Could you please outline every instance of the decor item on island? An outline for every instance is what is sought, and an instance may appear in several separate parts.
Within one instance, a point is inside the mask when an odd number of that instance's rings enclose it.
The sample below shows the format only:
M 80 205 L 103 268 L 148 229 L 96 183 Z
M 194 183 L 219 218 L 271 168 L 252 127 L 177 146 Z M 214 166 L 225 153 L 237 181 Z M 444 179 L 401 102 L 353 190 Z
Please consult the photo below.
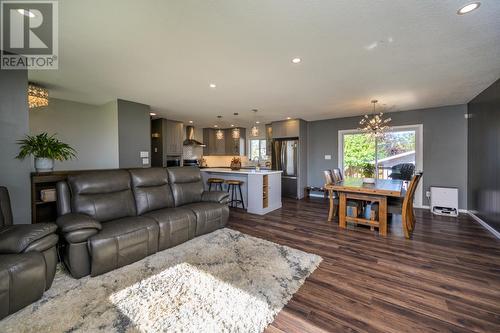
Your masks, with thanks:
M 76 152 L 72 147 L 56 138 L 55 134 L 49 136 L 47 133 L 43 133 L 36 135 L 26 135 L 24 139 L 17 141 L 20 146 L 20 151 L 16 158 L 23 160 L 29 155 L 33 155 L 35 159 L 35 168 L 37 172 L 49 172 L 53 171 L 54 165 L 54 160 L 62 161 L 71 159 L 76 157 Z
M 375 114 L 376 103 L 378 103 L 378 100 L 372 100 L 371 102 L 373 105 L 373 111 L 372 116 L 366 115 L 363 117 L 359 123 L 362 127 L 358 129 L 374 137 L 382 137 L 384 134 L 390 127 L 387 124 L 393 119 L 389 118 L 383 119 L 383 112 L 378 113 L 380 114 Z
M 253 109 L 254 117 L 254 124 L 251 128 L 250 132 L 252 137 L 256 137 L 259 136 L 259 129 L 257 125 L 261 122 L 257 121 L 257 115 L 256 117 L 258 111 L 257 109 Z
M 241 159 L 238 157 L 233 157 L 231 161 L 230 166 L 231 170 L 240 170 L 241 168 Z
M 137 262 L 99 276 L 74 279 L 61 269 L 57 272 L 53 285 L 40 300 L 0 321 L 0 332 L 231 332 L 261 332 L 273 321 L 275 317 L 304 283 L 306 278 L 316 269 L 322 260 L 320 256 L 284 246 L 225 228 L 196 238 L 180 245 L 157 253 Z
M 361 171 L 364 178 L 363 179 L 363 183 L 370 184 L 374 184 L 375 182 L 375 171 L 376 169 L 374 164 L 369 163 L 365 163 L 361 165 Z
M 48 106 L 49 100 L 48 102 L 49 93 L 48 95 L 48 90 L 40 86 L 33 83 L 29 83 L 28 86 L 28 105 L 30 109 L 40 107 Z

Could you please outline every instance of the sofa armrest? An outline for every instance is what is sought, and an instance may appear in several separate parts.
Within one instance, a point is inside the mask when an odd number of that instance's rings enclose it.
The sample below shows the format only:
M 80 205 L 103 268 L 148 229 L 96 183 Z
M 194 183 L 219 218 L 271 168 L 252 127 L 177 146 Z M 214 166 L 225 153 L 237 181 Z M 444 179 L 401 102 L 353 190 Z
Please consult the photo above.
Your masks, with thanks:
M 0 229 L 0 253 L 5 254 L 14 254 L 21 253 L 31 245 L 48 236 L 52 235 L 56 232 L 57 226 L 52 223 L 37 223 L 39 224 L 16 225 L 7 226 Z
M 101 223 L 84 214 L 71 213 L 69 214 L 63 215 L 57 218 L 56 222 L 61 232 L 64 236 L 67 241 L 71 243 L 74 243 L 86 241 L 87 239 L 96 234 L 102 229 Z
M 228 204 L 229 202 L 229 193 L 221 191 L 204 191 L 202 194 L 202 201 L 205 202 L 212 202 L 224 204 Z

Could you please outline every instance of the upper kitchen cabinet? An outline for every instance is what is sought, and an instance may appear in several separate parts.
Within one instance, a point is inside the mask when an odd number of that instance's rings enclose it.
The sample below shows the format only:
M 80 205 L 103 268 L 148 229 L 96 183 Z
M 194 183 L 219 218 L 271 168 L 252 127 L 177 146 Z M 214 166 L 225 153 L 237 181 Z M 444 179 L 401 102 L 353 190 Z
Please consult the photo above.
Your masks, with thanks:
M 281 138 L 294 138 L 300 136 L 300 122 L 303 120 L 297 119 L 292 119 L 288 120 L 278 121 L 272 123 L 272 139 Z
M 166 123 L 166 155 L 182 155 L 183 150 L 184 132 L 184 127 L 183 123 L 178 121 L 166 120 L 165 125 Z
M 208 156 L 213 155 L 225 156 L 226 155 L 244 155 L 246 143 L 245 139 L 246 135 L 246 131 L 244 128 L 240 128 L 240 138 L 235 140 L 232 136 L 232 129 L 220 129 L 223 133 L 223 139 L 217 139 L 216 134 L 219 129 L 209 128 L 203 128 L 203 139 L 206 146 L 203 153 Z
M 161 118 L 159 119 L 155 119 L 151 121 L 151 165 L 154 167 L 165 167 L 166 165 L 167 156 L 181 156 L 183 151 L 183 138 L 184 140 L 183 126 L 183 122 L 174 121 Z
M 225 155 L 225 138 L 226 134 L 224 130 L 222 130 L 224 134 L 223 139 L 217 139 L 216 133 L 219 129 L 207 128 L 203 128 L 203 142 L 205 143 L 206 147 L 203 148 L 203 154 L 208 156 L 213 155 Z
M 225 130 L 225 136 L 226 146 L 225 150 L 226 154 L 224 155 L 236 155 L 241 156 L 245 155 L 246 139 L 246 128 L 232 128 Z M 240 134 L 238 138 L 233 138 L 233 130 L 238 129 Z

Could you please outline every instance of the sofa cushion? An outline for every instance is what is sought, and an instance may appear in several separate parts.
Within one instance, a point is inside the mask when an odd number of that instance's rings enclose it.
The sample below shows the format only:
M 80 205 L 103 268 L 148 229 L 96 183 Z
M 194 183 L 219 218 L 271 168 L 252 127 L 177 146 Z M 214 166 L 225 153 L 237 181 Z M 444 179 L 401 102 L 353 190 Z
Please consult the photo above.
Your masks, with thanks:
M 159 224 L 159 250 L 163 250 L 175 246 L 193 238 L 194 238 L 196 226 L 196 217 L 192 210 L 183 208 L 167 208 L 165 209 L 157 210 L 145 214 L 144 216 L 154 219 Z
M 169 180 L 172 190 L 176 207 L 191 203 L 201 202 L 203 190 L 203 184 L 200 171 L 198 167 L 173 167 L 167 169 Z
M 168 183 L 168 178 L 166 170 L 163 168 L 149 168 L 145 169 L 133 169 L 129 170 L 131 177 L 133 191 L 138 215 L 141 215 L 147 212 L 164 208 L 174 207 L 174 202 L 172 192 Z
M 95 276 L 126 265 L 132 263 L 157 252 L 159 228 L 157 223 L 152 219 L 144 217 L 128 217 L 120 219 L 106 222 L 102 224 L 102 230 L 97 234 L 91 237 L 88 242 L 91 259 L 91 275 Z
M 10 255 L 0 255 L 0 319 L 11 313 L 15 312 L 41 298 L 45 289 L 46 283 L 46 266 L 44 258 L 42 254 L 37 252 L 29 252 L 29 253 Z
M 79 213 L 88 215 L 99 222 L 108 221 L 124 217 L 136 216 L 135 204 L 130 183 L 130 174 L 125 170 L 108 170 L 103 171 L 88 172 L 76 175 L 72 175 L 68 176 L 68 182 L 71 193 L 71 207 L 73 213 Z
M 0 253 L 10 254 L 21 253 L 31 244 L 45 237 L 53 234 L 56 232 L 57 226 L 52 223 L 39 223 L 35 224 L 13 225 L 0 228 Z
M 202 235 L 216 230 L 225 226 L 227 222 L 229 215 L 229 209 L 227 205 L 218 203 L 204 202 L 200 202 L 198 203 L 194 203 L 183 206 L 183 208 L 187 208 L 193 211 L 197 218 L 195 236 Z

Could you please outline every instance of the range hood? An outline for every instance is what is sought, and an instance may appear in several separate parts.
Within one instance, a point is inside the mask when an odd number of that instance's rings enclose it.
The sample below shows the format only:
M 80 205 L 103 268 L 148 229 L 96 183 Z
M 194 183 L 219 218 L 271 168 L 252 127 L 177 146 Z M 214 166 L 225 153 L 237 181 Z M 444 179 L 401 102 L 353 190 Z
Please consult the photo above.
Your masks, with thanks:
M 194 127 L 192 126 L 186 126 L 186 139 L 183 143 L 184 146 L 191 146 L 206 147 L 206 145 L 194 139 Z

